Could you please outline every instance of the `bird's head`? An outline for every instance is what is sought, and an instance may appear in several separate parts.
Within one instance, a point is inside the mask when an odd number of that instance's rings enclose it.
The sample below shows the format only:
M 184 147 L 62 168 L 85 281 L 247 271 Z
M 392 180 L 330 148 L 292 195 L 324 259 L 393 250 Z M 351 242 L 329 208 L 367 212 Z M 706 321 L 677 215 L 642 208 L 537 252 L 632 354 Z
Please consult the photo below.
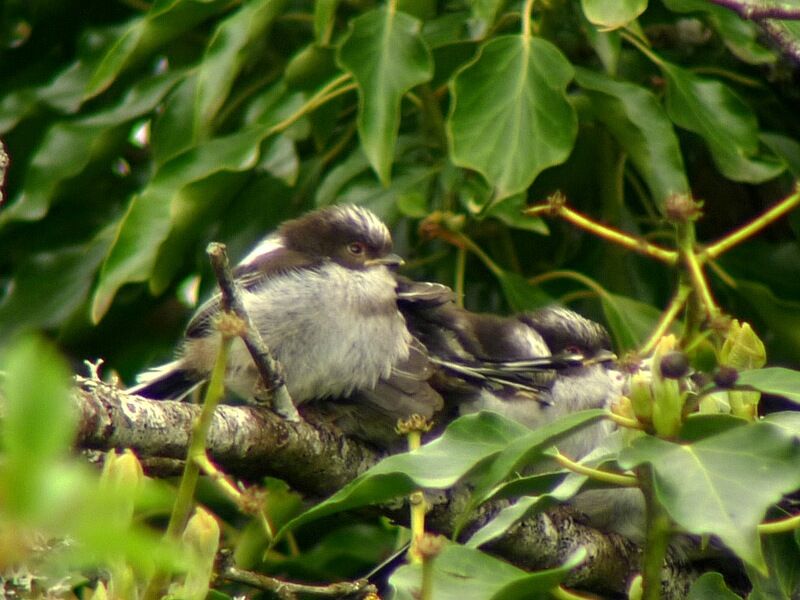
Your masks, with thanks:
M 384 223 L 373 213 L 366 208 L 351 205 L 328 207 L 311 212 L 301 217 L 284 223 L 278 231 L 283 246 L 288 249 L 307 254 L 314 257 L 329 259 L 343 266 L 353 269 L 365 269 L 376 266 L 397 266 L 403 263 L 401 258 L 392 252 L 392 241 L 390 232 Z
M 603 326 L 582 316 L 575 312 L 565 308 L 552 306 L 519 315 L 520 320 L 538 332 L 544 339 L 553 354 L 565 353 L 582 355 L 586 360 L 593 362 L 602 362 L 617 359 L 613 353 L 609 334 Z

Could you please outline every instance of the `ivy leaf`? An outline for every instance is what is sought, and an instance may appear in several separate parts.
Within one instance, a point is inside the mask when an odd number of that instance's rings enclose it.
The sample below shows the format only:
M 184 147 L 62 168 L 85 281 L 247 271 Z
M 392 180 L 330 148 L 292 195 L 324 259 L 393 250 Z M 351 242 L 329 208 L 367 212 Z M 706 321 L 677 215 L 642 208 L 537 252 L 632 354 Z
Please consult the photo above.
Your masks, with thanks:
M 287 524 L 284 529 L 289 529 L 325 516 L 356 507 L 387 501 L 420 487 L 442 489 L 449 487 L 487 458 L 498 453 L 513 440 L 531 431 L 528 428 L 494 413 L 482 412 L 461 417 L 451 423 L 440 437 L 413 452 L 394 455 L 383 460 L 328 499 Z
M 680 67 L 661 60 L 660 64 L 667 80 L 666 105 L 669 116 L 677 125 L 700 135 L 706 142 L 716 165 L 722 174 L 735 181 L 758 183 L 774 178 L 786 169 L 786 165 L 772 154 L 760 154 L 758 122 L 754 113 L 730 88 L 720 82 L 699 77 Z
M 604 314 L 616 342 L 616 346 L 622 351 L 630 350 L 639 346 L 653 331 L 661 315 L 657 309 L 646 303 L 623 296 L 609 293 L 602 293 L 600 298 Z
M 528 310 L 534 310 L 555 303 L 554 299 L 538 287 L 530 284 L 523 276 L 511 271 L 501 271 L 495 274 L 502 288 L 503 292 L 510 307 L 515 312 L 520 312 Z
M 605 29 L 616 29 L 624 26 L 638 17 L 647 8 L 648 0 L 581 0 L 582 9 L 587 19 L 593 24 L 601 27 Z
M 372 166 L 384 184 L 388 185 L 400 121 L 400 103 L 403 95 L 413 87 L 431 79 L 433 72 L 433 62 L 429 51 L 421 36 L 421 21 L 404 13 L 381 8 L 373 10 L 353 20 L 349 31 L 338 52 L 337 59 L 340 66 L 350 72 L 358 83 L 359 97 L 358 132 L 365 152 Z
M 225 101 L 238 74 L 247 63 L 253 52 L 259 48 L 258 41 L 263 38 L 268 27 L 284 6 L 286 0 L 250 0 L 243 3 L 241 7 L 225 19 L 220 21 L 208 44 L 204 57 L 198 67 L 194 120 L 196 133 L 210 130 L 211 121 Z
M 336 11 L 339 0 L 316 0 L 314 6 L 314 27 L 315 39 L 319 45 L 324 46 L 329 44 L 335 23 Z
M 525 190 L 543 169 L 563 162 L 572 150 L 577 132 L 577 116 L 566 96 L 566 87 L 573 77 L 573 68 L 558 48 L 543 39 L 512 35 L 495 38 L 483 46 L 477 59 L 460 71 L 451 84 L 452 105 L 447 127 L 453 163 L 480 172 L 495 189 L 495 199 L 501 199 Z
M 57 122 L 47 133 L 30 161 L 25 178 L 25 192 L 0 215 L 0 226 L 12 220 L 38 220 L 45 216 L 57 192 L 60 183 L 81 173 L 93 160 L 97 160 L 96 154 L 108 151 L 108 142 L 113 140 L 116 127 L 130 122 L 144 114 L 149 113 L 183 76 L 184 72 L 175 71 L 145 79 L 136 84 L 116 106 L 77 120 Z
M 779 367 L 770 367 L 740 372 L 736 385 L 750 386 L 761 392 L 781 396 L 800 404 L 800 371 Z
M 132 20 L 127 28 L 107 51 L 100 61 L 85 91 L 85 97 L 90 98 L 100 93 L 111 85 L 120 74 L 141 58 L 148 56 L 157 48 L 162 46 L 181 34 L 191 29 L 212 15 L 227 8 L 227 3 L 222 0 L 156 0 L 142 17 Z
M 730 590 L 725 583 L 724 579 L 721 574 L 714 572 L 705 573 L 694 582 L 690 590 L 687 600 L 741 600 L 741 597 Z
M 672 11 L 684 13 L 691 12 L 701 12 L 706 14 L 710 23 L 719 33 L 724 43 L 736 57 L 752 64 L 774 63 L 778 56 L 772 51 L 758 43 L 759 31 L 754 22 L 743 19 L 735 12 L 725 7 L 701 0 L 664 0 L 665 5 Z
M 439 600 L 461 600 L 465 598 L 484 598 L 492 600 L 520 600 L 550 596 L 550 591 L 561 583 L 569 572 L 585 560 L 586 551 L 581 549 L 568 558 L 563 565 L 552 569 L 529 573 L 482 552 L 449 542 L 432 563 L 431 596 Z M 396 600 L 412 600 L 420 597 L 421 565 L 403 565 L 392 574 L 389 582 Z
M 114 241 L 102 267 L 98 284 L 93 299 L 91 315 L 94 322 L 99 321 L 106 312 L 118 289 L 126 283 L 146 280 L 150 277 L 161 245 L 169 236 L 173 219 L 180 215 L 172 215 L 172 203 L 186 186 L 219 172 L 244 170 L 252 167 L 258 162 L 260 142 L 269 130 L 261 126 L 224 137 L 216 138 L 193 148 L 168 161 L 154 176 L 149 185 L 139 194 L 134 197 L 118 226 Z
M 649 187 L 653 199 L 662 207 L 666 198 L 674 194 L 684 194 L 690 191 L 677 137 L 671 123 L 654 94 L 639 86 L 630 83 L 617 81 L 600 73 L 582 68 L 576 68 L 576 81 L 586 92 L 591 101 L 591 107 L 593 115 L 604 124 L 625 150 Z
M 475 486 L 470 503 L 470 507 L 475 507 L 490 497 L 497 486 L 514 472 L 528 465 L 534 458 L 542 456 L 542 452 L 565 437 L 597 422 L 606 414 L 604 409 L 591 409 L 567 415 L 562 418 L 532 430 L 528 430 L 504 448 L 491 462 L 484 471 L 475 478 Z M 469 511 L 465 511 L 464 518 L 469 518 Z
M 521 213 L 527 207 L 525 194 L 518 194 L 499 201 L 491 203 L 478 217 L 479 220 L 490 217 L 495 218 L 510 227 L 528 231 L 543 235 L 549 235 L 549 230 L 547 224 L 539 217 L 527 216 Z
M 97 270 L 105 257 L 111 242 L 112 226 L 107 226 L 89 243 L 59 249 L 30 256 L 16 270 L 10 283 L 8 292 L 0 305 L 0 338 L 6 339 L 20 327 L 47 328 L 57 327 L 72 315 L 85 302 L 95 278 Z
M 551 491 L 540 495 L 521 497 L 513 504 L 501 510 L 491 520 L 472 535 L 466 542 L 467 546 L 477 548 L 483 544 L 500 537 L 511 527 L 521 520 L 534 513 L 542 510 L 556 502 L 564 502 L 575 495 L 581 488 L 588 478 L 584 476 L 568 477 Z M 503 488 L 500 493 L 507 488 Z
M 797 490 L 800 485 L 800 452 L 795 437 L 782 428 L 761 422 L 745 426 L 736 427 L 692 444 L 676 444 L 650 436 L 638 438 L 620 454 L 619 464 L 624 468 L 632 468 L 645 463 L 652 465 L 655 489 L 658 498 L 674 521 L 692 534 L 715 534 L 742 559 L 762 573 L 766 569 L 756 528 L 769 508 L 785 494 Z

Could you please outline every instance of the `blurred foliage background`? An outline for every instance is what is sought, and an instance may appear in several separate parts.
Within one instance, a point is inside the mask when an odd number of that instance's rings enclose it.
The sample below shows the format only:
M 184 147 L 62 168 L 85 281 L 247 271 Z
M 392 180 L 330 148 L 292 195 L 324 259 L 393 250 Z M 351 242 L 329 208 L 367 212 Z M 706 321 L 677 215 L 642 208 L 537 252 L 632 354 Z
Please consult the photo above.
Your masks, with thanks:
M 559 301 L 609 325 L 619 350 L 630 350 L 646 339 L 676 287 L 676 271 L 610 244 L 560 220 L 523 217 L 520 210 L 561 190 L 572 207 L 602 222 L 668 247 L 675 246 L 675 229 L 663 218 L 666 199 L 688 193 L 704 203 L 697 239 L 715 241 L 790 194 L 800 171 L 800 80 L 796 54 L 800 38 L 798 20 L 744 20 L 731 10 L 703 0 L 550 0 L 524 4 L 499 0 L 392 0 L 388 5 L 362 0 L 8 0 L 0 10 L 0 135 L 10 157 L 0 218 L 0 340 L 6 342 L 22 331 L 43 330 L 74 363 L 101 357 L 129 383 L 138 371 L 169 358 L 195 303 L 213 288 L 204 248 L 212 240 L 225 242 L 234 260 L 281 221 L 321 205 L 349 202 L 367 205 L 389 223 L 411 277 L 440 281 L 463 291 L 465 307 L 506 313 Z M 710 272 L 713 293 L 724 311 L 752 324 L 766 344 L 769 363 L 800 367 L 800 211 L 796 211 L 716 260 Z M 337 519 L 339 528 L 317 545 L 297 534 L 302 548 L 317 547 L 317 560 L 277 557 L 284 574 L 301 577 L 353 576 L 394 544 L 396 533 L 386 525 Z M 237 538 L 244 563 L 272 561 L 252 550 L 264 541 L 245 527 Z M 285 496 L 286 520 L 300 501 L 275 483 Z
M 625 252 L 557 220 L 540 221 L 519 216 L 519 208 L 562 190 L 571 206 L 600 221 L 670 246 L 674 229 L 663 220 L 663 203 L 670 194 L 690 192 L 704 203 L 698 238 L 708 242 L 739 226 L 787 194 L 800 169 L 799 71 L 760 30 L 725 8 L 697 0 L 655 2 L 553 1 L 533 3 L 530 48 L 521 41 L 520 3 L 397 0 L 390 23 L 384 5 L 330 0 L 314 2 L 201 0 L 82 2 L 48 0 L 4 3 L 0 67 L 0 131 L 11 158 L 0 221 L 0 263 L 5 291 L 0 310 L 0 340 L 21 329 L 47 329 L 73 359 L 103 357 L 128 380 L 145 366 L 169 357 L 193 304 L 199 276 L 202 296 L 211 286 L 204 250 L 208 240 L 225 241 L 234 260 L 279 222 L 318 205 L 351 201 L 369 206 L 389 222 L 411 276 L 455 284 L 462 268 L 455 245 L 419 236 L 419 222 L 439 210 L 446 225 L 467 234 L 494 264 L 467 251 L 464 262 L 466 307 L 476 310 L 509 311 L 559 300 L 603 321 L 596 291 L 567 273 L 529 287 L 524 280 L 553 271 L 579 273 L 609 292 L 640 337 L 667 302 L 675 283 L 675 274 L 650 260 Z M 752 323 L 767 342 L 770 361 L 797 364 L 800 359 L 800 254 L 798 212 L 720 258 L 712 283 L 723 308 Z M 782 20 L 790 36 L 797 24 Z

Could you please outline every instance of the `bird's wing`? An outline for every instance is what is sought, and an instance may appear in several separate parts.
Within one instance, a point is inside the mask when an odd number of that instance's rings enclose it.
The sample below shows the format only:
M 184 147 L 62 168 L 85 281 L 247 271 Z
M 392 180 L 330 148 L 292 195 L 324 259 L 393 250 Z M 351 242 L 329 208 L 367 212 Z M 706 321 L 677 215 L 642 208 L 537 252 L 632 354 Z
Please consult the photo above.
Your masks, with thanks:
M 401 275 L 395 275 L 397 282 L 397 297 L 398 303 L 402 306 L 417 308 L 428 308 L 447 304 L 454 301 L 455 297 L 453 290 L 442 284 L 430 282 L 422 282 L 414 281 Z
M 147 398 L 159 400 L 163 399 L 182 400 L 188 396 L 204 382 L 203 378 L 183 368 L 180 361 L 176 360 L 144 372 L 137 376 L 137 385 L 128 388 L 125 392 Z
M 443 398 L 427 383 L 435 371 L 422 345 L 414 339 L 410 347 L 409 357 L 395 365 L 388 377 L 380 379 L 373 389 L 360 390 L 354 394 L 355 401 L 368 403 L 380 412 L 394 419 L 404 419 L 414 414 L 429 418 L 443 407 Z
M 284 248 L 278 247 L 272 251 L 251 259 L 235 267 L 233 271 L 234 278 L 243 289 L 253 291 L 257 289 L 267 281 L 300 270 L 317 268 L 323 263 L 322 259 L 312 257 L 306 254 Z M 203 303 L 197 310 L 187 326 L 185 334 L 188 338 L 202 337 L 208 334 L 211 318 L 219 311 L 221 302 L 220 294 L 216 293 Z

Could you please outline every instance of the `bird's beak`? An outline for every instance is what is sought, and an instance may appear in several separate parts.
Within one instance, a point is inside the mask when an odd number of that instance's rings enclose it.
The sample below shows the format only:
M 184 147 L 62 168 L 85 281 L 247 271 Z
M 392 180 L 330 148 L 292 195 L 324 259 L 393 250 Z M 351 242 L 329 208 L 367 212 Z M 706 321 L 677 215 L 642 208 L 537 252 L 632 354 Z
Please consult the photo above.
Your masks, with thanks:
M 597 352 L 594 356 L 585 360 L 584 363 L 586 365 L 596 364 L 600 364 L 605 362 L 616 361 L 618 357 L 614 352 L 608 350 L 602 349 Z
M 389 267 L 398 267 L 404 264 L 405 262 L 399 255 L 395 254 L 388 254 L 388 255 L 378 258 L 366 260 L 364 263 L 367 267 L 383 265 Z

